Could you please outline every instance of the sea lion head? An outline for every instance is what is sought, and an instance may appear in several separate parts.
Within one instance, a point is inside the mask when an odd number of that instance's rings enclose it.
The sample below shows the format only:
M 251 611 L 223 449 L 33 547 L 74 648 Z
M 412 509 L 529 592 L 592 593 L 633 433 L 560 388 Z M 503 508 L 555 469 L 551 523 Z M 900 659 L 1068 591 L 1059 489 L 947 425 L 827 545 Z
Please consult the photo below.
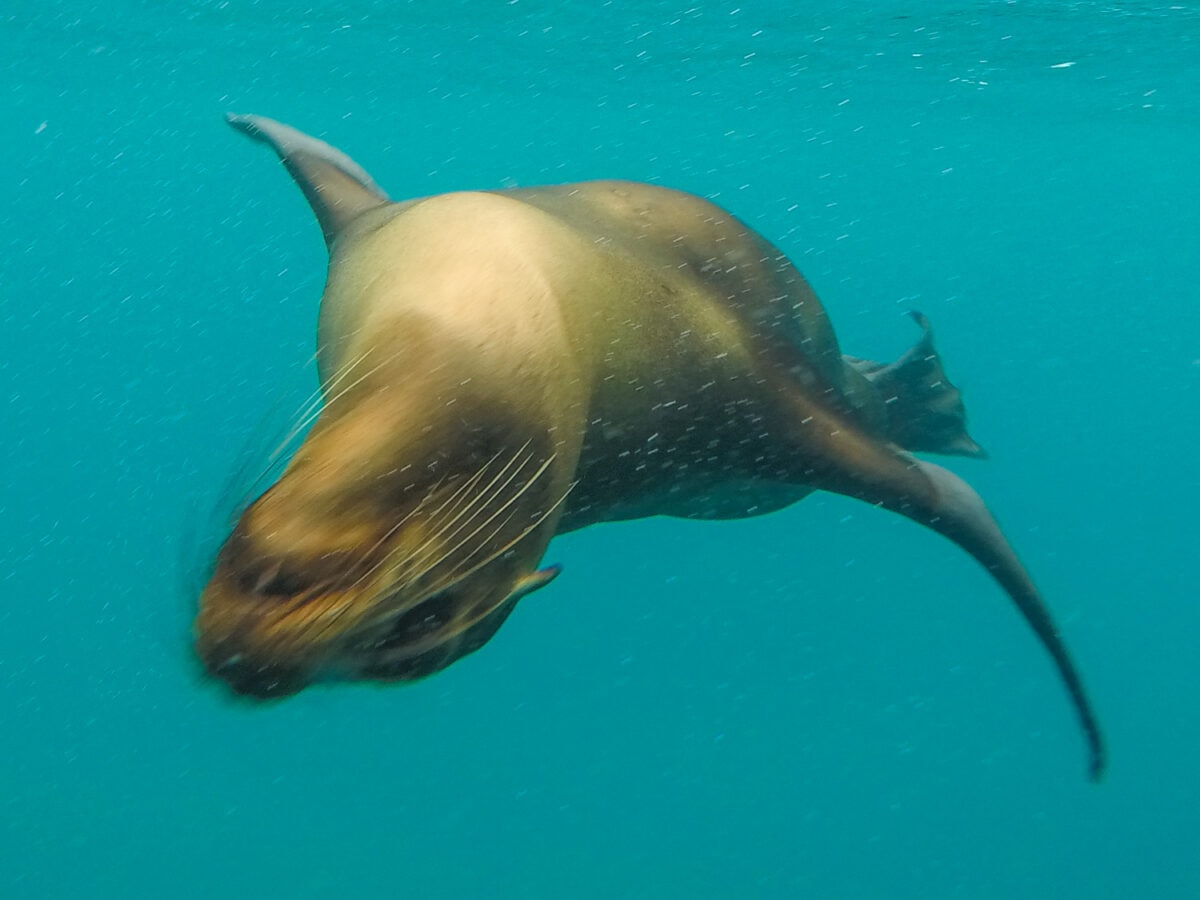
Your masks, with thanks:
M 482 645 L 493 635 L 520 597 L 551 581 L 558 569 L 535 569 L 554 529 L 564 495 L 553 448 L 544 434 L 540 442 L 517 429 L 494 402 L 474 404 L 464 395 L 452 414 L 435 415 L 430 407 L 448 408 L 435 389 L 419 379 L 406 391 L 385 378 L 368 381 L 326 409 L 279 480 L 243 512 L 218 554 L 195 623 L 196 649 L 206 669 L 241 694 L 261 698 L 289 696 L 315 681 L 333 679 L 409 680 L 427 676 Z
M 387 295 L 393 263 L 355 237 L 374 234 L 405 205 L 393 203 L 353 160 L 328 145 L 272 120 L 251 116 L 229 116 L 232 126 L 275 150 L 313 207 L 331 254 L 344 262 L 331 266 L 318 342 L 324 409 L 278 481 L 243 511 L 221 548 L 201 597 L 194 627 L 196 649 L 208 673 L 223 679 L 239 694 L 262 698 L 287 696 L 320 679 L 412 680 L 433 673 L 487 642 L 523 595 L 551 581 L 557 568 L 537 569 L 569 490 L 577 448 L 565 447 L 535 399 L 478 363 L 478 349 L 464 344 L 456 330 L 395 311 L 404 304 Z

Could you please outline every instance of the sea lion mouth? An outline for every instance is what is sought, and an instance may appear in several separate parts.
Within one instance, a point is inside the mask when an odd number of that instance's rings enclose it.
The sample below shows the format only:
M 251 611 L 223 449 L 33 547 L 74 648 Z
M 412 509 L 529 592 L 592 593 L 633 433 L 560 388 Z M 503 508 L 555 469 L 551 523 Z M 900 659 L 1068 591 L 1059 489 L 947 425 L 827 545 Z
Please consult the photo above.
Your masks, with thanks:
M 498 601 L 476 602 L 457 584 L 434 593 L 380 626 L 347 649 L 343 657 L 345 664 L 342 677 L 349 680 L 412 681 L 427 677 L 481 647 L 492 637 L 516 605 L 516 597 L 506 592 Z
M 458 617 L 456 597 L 453 588 L 448 588 L 436 592 L 393 618 L 387 623 L 386 630 L 378 634 L 365 646 L 358 648 L 367 653 L 391 653 L 414 644 L 424 645 L 429 638 L 441 631 Z
M 258 619 L 250 617 L 247 625 L 219 637 L 201 632 L 196 645 L 207 674 L 225 683 L 233 693 L 246 698 L 265 700 L 286 698 L 317 682 L 350 681 L 373 676 L 363 674 L 383 663 L 412 658 L 456 636 L 455 622 L 461 618 L 453 588 L 436 592 L 417 602 L 346 630 L 339 637 L 334 623 L 355 605 L 354 599 L 338 591 L 326 592 L 312 585 L 286 601 L 289 613 L 299 614 L 289 636 L 281 642 L 272 641 Z M 255 592 L 256 599 L 279 602 L 269 590 Z

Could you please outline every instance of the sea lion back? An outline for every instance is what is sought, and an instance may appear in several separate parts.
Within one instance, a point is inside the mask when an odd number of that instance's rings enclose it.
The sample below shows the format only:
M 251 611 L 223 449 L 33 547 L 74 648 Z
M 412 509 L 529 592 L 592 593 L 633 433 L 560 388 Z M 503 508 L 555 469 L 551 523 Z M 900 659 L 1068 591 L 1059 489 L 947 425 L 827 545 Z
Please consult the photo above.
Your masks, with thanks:
M 844 369 L 837 340 L 824 310 L 811 287 L 783 253 L 734 216 L 699 196 L 654 185 L 622 181 L 594 181 L 572 184 L 508 190 L 502 193 L 555 215 L 597 243 L 636 258 L 650 268 L 690 282 L 741 320 L 750 338 L 790 346 L 801 353 L 829 386 L 842 390 Z

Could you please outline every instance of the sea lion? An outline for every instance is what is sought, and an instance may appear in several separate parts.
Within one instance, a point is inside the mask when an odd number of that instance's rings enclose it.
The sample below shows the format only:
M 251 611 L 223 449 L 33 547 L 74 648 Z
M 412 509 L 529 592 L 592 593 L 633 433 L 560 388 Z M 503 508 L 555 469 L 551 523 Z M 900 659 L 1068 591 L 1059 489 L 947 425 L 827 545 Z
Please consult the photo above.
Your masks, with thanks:
M 945 376 L 925 318 L 915 348 L 890 366 L 843 356 L 820 301 L 786 256 L 730 214 L 699 197 L 647 184 L 607 181 L 499 191 L 461 192 L 393 203 L 358 164 L 329 145 L 267 118 L 230 115 L 232 126 L 276 151 L 318 218 L 331 257 L 316 341 L 323 409 L 278 481 L 245 508 L 217 555 L 195 622 L 196 648 L 208 671 L 242 694 L 262 698 L 286 696 L 321 678 L 411 680 L 429 675 L 487 642 L 523 596 L 554 579 L 557 568 L 537 568 L 552 536 L 595 523 L 657 515 L 715 519 L 756 515 L 788 505 L 817 489 L 843 494 L 899 513 L 948 537 L 977 559 L 1007 592 L 1051 656 L 1077 711 L 1089 749 L 1091 778 L 1099 778 L 1106 762 L 1100 729 L 1075 667 L 1037 590 L 977 493 L 953 473 L 910 455 L 914 451 L 982 455 L 967 433 L 960 395 Z

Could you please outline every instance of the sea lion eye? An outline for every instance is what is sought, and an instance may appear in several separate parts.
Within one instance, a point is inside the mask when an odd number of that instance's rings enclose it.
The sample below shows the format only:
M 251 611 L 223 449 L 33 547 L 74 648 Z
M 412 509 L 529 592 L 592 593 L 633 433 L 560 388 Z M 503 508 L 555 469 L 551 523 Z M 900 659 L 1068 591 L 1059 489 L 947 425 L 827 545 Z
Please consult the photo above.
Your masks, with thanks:
M 277 560 L 270 564 L 247 571 L 243 581 L 249 591 L 256 595 L 276 598 L 291 597 L 301 593 L 313 585 L 312 579 L 302 571 L 287 565 L 283 560 Z
M 441 590 L 426 598 L 395 621 L 391 629 L 390 640 L 403 642 L 413 640 L 438 631 L 453 617 L 457 599 L 455 591 L 451 588 Z

